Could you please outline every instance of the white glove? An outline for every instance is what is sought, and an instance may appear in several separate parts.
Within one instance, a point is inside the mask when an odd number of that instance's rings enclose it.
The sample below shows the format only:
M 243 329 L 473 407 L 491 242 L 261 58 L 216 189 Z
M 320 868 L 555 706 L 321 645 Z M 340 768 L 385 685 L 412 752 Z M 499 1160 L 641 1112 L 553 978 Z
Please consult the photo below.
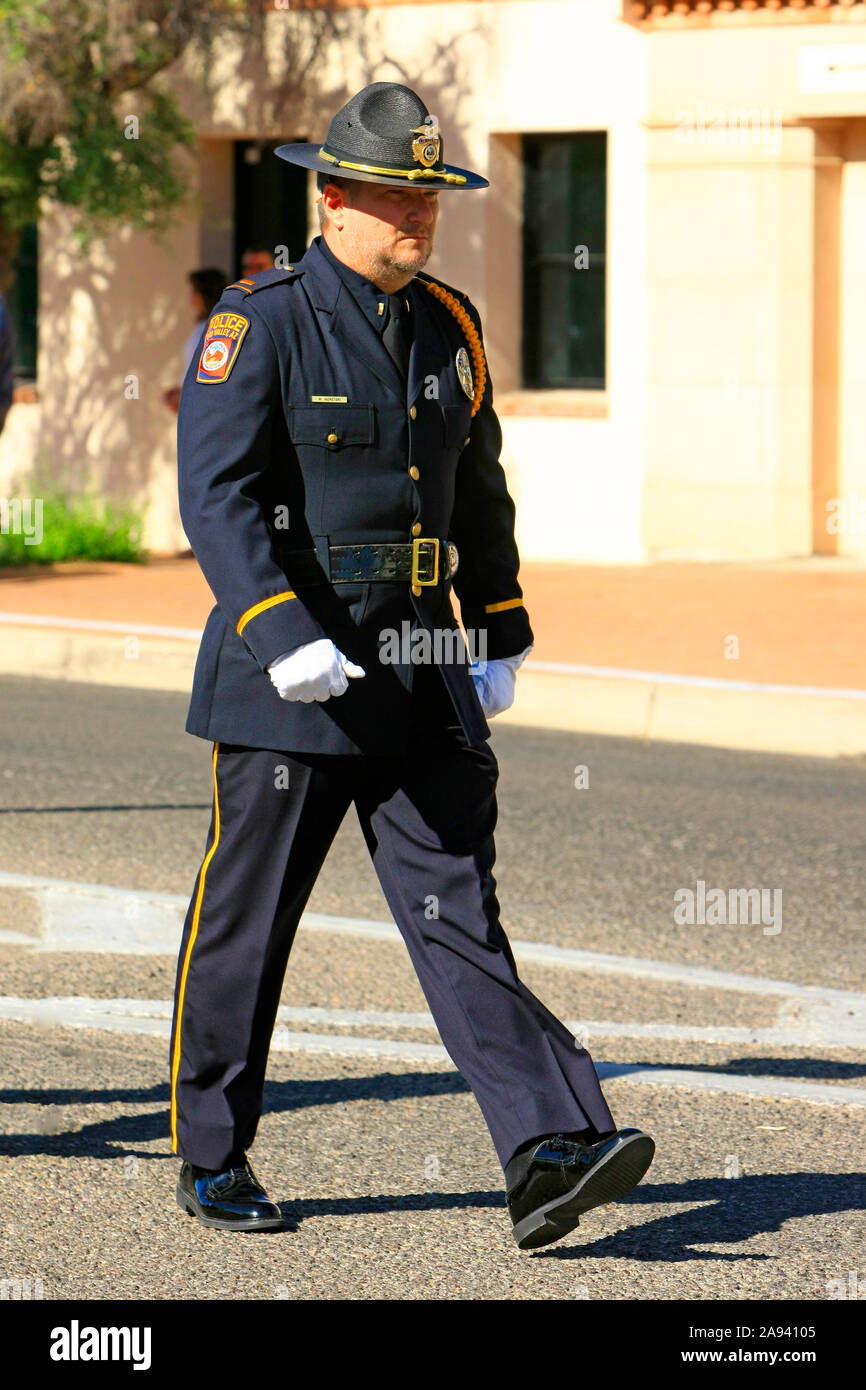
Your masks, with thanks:
M 348 678 L 363 677 L 366 673 L 364 669 L 352 662 L 326 637 L 306 644 L 271 661 L 266 668 L 272 682 L 282 699 L 306 703 L 326 701 L 329 697 L 342 695 L 348 688 Z
M 532 649 L 532 644 L 519 655 L 512 657 L 495 659 L 488 662 L 473 662 L 470 666 L 470 671 L 485 717 L 491 718 L 509 708 L 514 699 L 517 670 Z

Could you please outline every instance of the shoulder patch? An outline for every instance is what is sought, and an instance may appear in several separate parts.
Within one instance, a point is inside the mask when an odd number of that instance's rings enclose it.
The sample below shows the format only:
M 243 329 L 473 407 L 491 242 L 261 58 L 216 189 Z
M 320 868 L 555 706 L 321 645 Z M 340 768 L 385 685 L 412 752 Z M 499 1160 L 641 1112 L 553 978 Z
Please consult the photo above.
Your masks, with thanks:
M 243 278 L 227 286 L 225 290 L 237 290 L 248 295 L 295 278 L 304 272 L 291 265 L 283 267 L 276 267 L 260 272 L 253 276 Z
M 237 357 L 242 343 L 250 325 L 250 318 L 233 312 L 221 311 L 212 316 L 205 331 L 202 348 L 199 359 L 196 380 L 203 383 L 221 383 L 226 381 Z

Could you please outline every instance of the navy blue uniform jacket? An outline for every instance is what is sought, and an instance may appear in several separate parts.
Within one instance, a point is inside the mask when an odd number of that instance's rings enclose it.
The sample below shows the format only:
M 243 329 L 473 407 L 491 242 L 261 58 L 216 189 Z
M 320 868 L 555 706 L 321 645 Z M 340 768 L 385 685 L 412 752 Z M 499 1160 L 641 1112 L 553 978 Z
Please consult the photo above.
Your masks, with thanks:
M 453 313 L 424 286 L 432 278 L 419 273 L 405 288 L 415 326 L 406 387 L 376 331 L 316 239 L 295 267 L 267 271 L 225 290 L 183 383 L 178 420 L 179 505 L 183 528 L 217 602 L 206 622 L 195 671 L 186 731 L 209 740 L 301 752 L 392 755 L 406 748 L 416 667 L 410 660 L 381 660 L 389 630 L 403 636 L 411 628 L 459 630 L 451 600 L 452 587 L 475 654 L 491 659 L 519 654 L 534 640 L 518 582 L 513 506 L 499 460 L 501 437 L 489 380 L 477 415 L 460 382 L 455 359 L 468 340 Z M 460 558 L 455 577 L 412 594 L 409 582 L 295 583 L 290 552 L 315 549 L 324 565 L 327 545 L 410 541 L 417 522 L 420 536 L 455 542 Z M 324 636 L 367 671 L 341 696 L 309 704 L 281 700 L 265 668 L 280 654 Z M 490 733 L 465 660 L 456 660 L 445 641 L 436 664 L 469 743 L 482 743 Z M 460 291 L 452 291 L 481 334 L 478 312 Z

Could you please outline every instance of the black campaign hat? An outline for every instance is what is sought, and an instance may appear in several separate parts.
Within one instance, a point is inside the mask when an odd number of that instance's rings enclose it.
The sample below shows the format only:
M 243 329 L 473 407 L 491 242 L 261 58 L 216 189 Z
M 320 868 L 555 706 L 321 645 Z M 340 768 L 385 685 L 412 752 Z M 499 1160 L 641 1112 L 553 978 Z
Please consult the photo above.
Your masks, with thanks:
M 287 161 L 339 177 L 392 185 L 436 189 L 474 189 L 488 187 L 488 181 L 476 173 L 444 163 L 442 138 L 436 117 L 430 114 L 421 98 L 408 87 L 392 82 L 378 82 L 368 86 L 351 98 L 333 117 L 324 143 L 292 143 L 279 146 L 274 153 Z

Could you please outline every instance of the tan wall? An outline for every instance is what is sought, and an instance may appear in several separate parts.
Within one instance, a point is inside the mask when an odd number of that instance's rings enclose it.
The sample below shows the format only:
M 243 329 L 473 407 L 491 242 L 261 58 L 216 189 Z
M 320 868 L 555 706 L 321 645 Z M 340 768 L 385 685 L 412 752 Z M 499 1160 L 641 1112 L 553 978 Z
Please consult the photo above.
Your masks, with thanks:
M 848 79 L 826 75 L 823 57 L 834 47 L 849 52 L 866 46 L 866 24 L 815 23 L 813 11 L 802 24 L 695 27 L 645 35 L 649 48 L 649 116 L 652 121 L 670 120 L 677 109 L 696 111 L 700 106 L 724 109 L 777 108 L 783 120 L 866 115 L 866 82 L 855 73 Z
M 650 300 L 648 449 L 649 467 L 644 510 L 645 539 L 650 552 L 744 556 L 808 554 L 811 548 L 812 310 L 814 135 L 807 129 L 786 129 L 779 158 L 728 147 L 707 152 L 676 143 L 676 130 L 654 130 L 650 147 Z
M 198 230 L 197 264 L 203 267 L 208 266 L 220 267 L 230 276 L 239 272 L 234 265 L 233 188 L 233 144 L 230 140 L 201 138 L 198 151 L 198 189 L 201 202 L 201 217 Z
M 866 554 L 866 119 L 851 123 L 844 142 L 845 162 L 842 173 L 842 208 L 840 246 L 839 494 L 846 504 L 845 528 L 839 536 L 839 551 L 843 554 Z
M 811 477 L 812 549 L 819 554 L 838 554 L 838 539 L 827 528 L 828 506 L 838 494 L 840 483 L 840 410 L 841 229 L 845 134 L 844 123 L 818 122 L 815 131 L 815 170 L 813 196 L 812 333 L 812 473 Z
M 0 497 L 30 497 L 33 462 L 37 456 L 42 411 L 40 403 L 15 403 L 9 410 L 0 439 Z
M 865 328 L 854 307 L 863 287 L 864 210 L 862 116 L 866 111 L 866 84 L 860 77 L 831 77 L 827 65 L 859 57 L 866 38 L 863 26 L 809 23 L 801 26 L 687 30 L 649 35 L 651 312 L 648 463 L 643 530 L 651 553 L 747 557 L 866 552 L 866 527 L 838 536 L 826 531 L 827 501 L 848 487 L 864 487 L 862 425 L 855 400 L 863 378 Z
M 502 406 L 503 460 L 517 507 L 517 540 L 524 559 L 634 561 L 644 558 L 639 509 L 644 472 L 646 269 L 646 137 L 641 122 L 647 98 L 644 36 L 617 21 L 617 4 L 513 4 L 501 7 L 488 60 L 487 105 L 483 116 L 492 130 L 488 170 L 492 186 L 486 198 L 486 340 L 497 402 Z M 536 401 L 518 390 L 520 361 L 522 189 L 518 164 L 520 133 L 601 130 L 608 132 L 608 247 L 607 390 L 599 401 L 596 393 L 557 391 L 542 417 Z M 582 418 L 588 396 L 597 408 L 590 418 Z M 579 227 L 574 228 L 574 245 L 582 241 Z
M 186 546 L 177 510 L 175 446 L 176 417 L 160 401 L 162 391 L 180 381 L 180 349 L 193 324 L 184 272 L 198 264 L 197 221 L 182 220 L 162 242 L 139 235 L 115 236 L 94 247 L 85 260 L 73 254 L 66 218 L 59 214 L 43 224 L 40 254 L 40 320 L 38 381 L 43 414 L 34 484 L 42 491 L 56 486 L 79 492 L 95 487 L 111 499 L 127 499 L 148 508 L 146 542 L 162 550 Z

